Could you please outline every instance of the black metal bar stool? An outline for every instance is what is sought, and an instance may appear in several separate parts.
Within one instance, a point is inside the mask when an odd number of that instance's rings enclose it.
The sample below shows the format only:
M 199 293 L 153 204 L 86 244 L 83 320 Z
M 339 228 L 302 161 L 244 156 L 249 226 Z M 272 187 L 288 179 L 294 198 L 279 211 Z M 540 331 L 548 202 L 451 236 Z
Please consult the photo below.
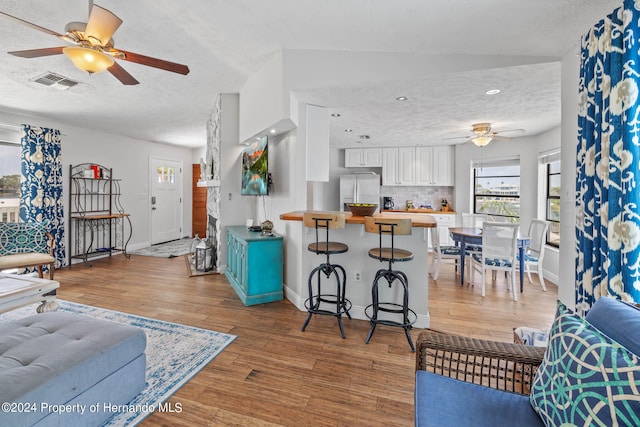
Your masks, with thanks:
M 395 247 L 395 235 L 410 235 L 412 231 L 411 219 L 407 218 L 402 219 L 374 217 L 365 217 L 365 232 L 379 234 L 379 246 L 368 251 L 369 256 L 382 262 L 388 262 L 388 268 L 378 270 L 372 283 L 372 303 L 365 308 L 365 314 L 370 320 L 371 326 L 366 340 L 368 344 L 378 324 L 403 328 L 411 348 L 412 353 L 416 351 L 409 332 L 417 318 L 416 313 L 409 308 L 409 301 L 408 278 L 404 272 L 392 269 L 394 263 L 413 260 L 413 252 Z M 379 302 L 379 282 L 383 277 L 391 289 L 393 283 L 399 283 L 402 291 L 402 303 L 394 302 Z M 387 318 L 379 318 L 381 312 L 401 315 L 400 321 Z M 383 235 L 389 235 L 391 247 L 383 247 Z
M 316 241 L 308 245 L 308 250 L 319 255 L 326 255 L 326 261 L 312 270 L 309 276 L 308 282 L 309 298 L 305 300 L 305 306 L 308 311 L 308 316 L 302 327 L 302 332 L 306 329 L 313 314 L 336 316 L 341 332 L 342 338 L 346 338 L 342 322 L 343 313 L 351 320 L 349 312 L 352 304 L 345 296 L 346 286 L 346 271 L 341 265 L 330 263 L 330 255 L 348 252 L 348 246 L 342 243 L 329 241 L 329 229 L 343 229 L 345 225 L 345 213 L 305 212 L 303 216 L 304 226 L 315 229 Z M 332 275 L 335 279 L 335 294 L 322 292 L 322 278 L 323 274 L 328 281 Z M 319 232 L 320 228 L 326 230 L 324 241 L 320 241 Z

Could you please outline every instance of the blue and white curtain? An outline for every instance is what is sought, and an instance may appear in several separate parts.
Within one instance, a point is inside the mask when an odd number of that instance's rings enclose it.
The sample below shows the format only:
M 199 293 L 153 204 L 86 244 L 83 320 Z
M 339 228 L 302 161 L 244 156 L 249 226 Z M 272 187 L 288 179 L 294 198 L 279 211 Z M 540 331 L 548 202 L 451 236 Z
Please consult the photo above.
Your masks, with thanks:
M 579 93 L 580 100 L 578 121 L 576 227 L 577 247 L 576 276 L 576 309 L 584 314 L 600 296 L 608 295 L 622 300 L 640 302 L 640 190 L 637 186 L 640 181 L 640 109 L 638 103 L 640 80 L 640 1 L 625 0 L 623 5 L 592 28 L 582 39 Z
M 21 141 L 21 178 L 20 191 L 21 195 L 20 208 L 20 217 L 23 222 L 41 222 L 48 220 L 49 224 L 48 231 L 54 236 L 56 268 L 66 265 L 64 238 L 63 188 L 62 175 L 61 143 L 59 130 L 23 125 Z

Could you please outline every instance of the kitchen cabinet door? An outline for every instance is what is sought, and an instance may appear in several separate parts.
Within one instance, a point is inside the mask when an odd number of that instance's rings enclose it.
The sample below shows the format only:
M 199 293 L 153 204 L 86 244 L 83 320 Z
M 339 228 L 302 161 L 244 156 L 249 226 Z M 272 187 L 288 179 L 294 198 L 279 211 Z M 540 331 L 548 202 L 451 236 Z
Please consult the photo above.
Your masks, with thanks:
M 345 149 L 345 167 L 382 167 L 382 148 L 360 148 L 358 149 Z
M 400 147 L 398 148 L 383 148 L 382 153 L 383 160 L 382 167 L 382 181 L 383 185 L 394 186 L 411 185 L 415 185 L 415 147 Z
M 368 167 L 382 167 L 382 148 L 364 148 L 363 151 L 363 159 L 364 163 L 363 166 Z
M 416 147 L 416 185 L 427 186 L 454 186 L 453 146 L 437 146 L 435 147 Z
M 398 150 L 398 185 L 415 185 L 415 147 L 399 147 Z
M 361 167 L 363 163 L 363 149 L 345 149 L 345 167 Z
M 398 148 L 382 148 L 382 185 L 389 186 L 394 186 L 398 185 Z
M 433 151 L 434 153 L 433 147 L 416 147 L 416 185 L 421 186 L 428 186 L 433 185 L 433 166 L 434 160 Z
M 433 168 L 432 177 L 433 185 L 442 186 L 454 186 L 454 146 L 439 146 L 437 147 L 433 147 Z

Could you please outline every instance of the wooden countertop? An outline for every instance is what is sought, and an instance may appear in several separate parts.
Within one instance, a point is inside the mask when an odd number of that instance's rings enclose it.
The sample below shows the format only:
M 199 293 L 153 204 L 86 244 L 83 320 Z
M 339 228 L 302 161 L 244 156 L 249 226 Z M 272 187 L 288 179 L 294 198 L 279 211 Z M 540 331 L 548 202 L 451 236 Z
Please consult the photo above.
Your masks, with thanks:
M 411 213 L 434 214 L 456 214 L 456 212 L 454 211 L 441 211 L 432 209 L 422 208 L 413 208 L 409 209 L 398 209 L 386 210 L 382 210 L 383 213 L 387 213 L 387 212 L 391 213 L 395 212 L 402 213 Z
M 437 223 L 435 219 L 428 215 L 421 214 L 411 215 L 412 212 L 394 216 L 394 212 L 387 211 L 385 212 L 373 215 L 375 217 L 393 218 L 406 219 L 407 217 L 411 218 L 413 227 L 429 228 L 433 228 L 437 227 Z M 294 211 L 292 212 L 284 213 L 280 215 L 280 220 L 302 221 L 303 217 L 304 211 Z M 348 224 L 364 224 L 364 216 L 355 216 L 348 212 L 344 212 L 346 216 L 345 222 Z

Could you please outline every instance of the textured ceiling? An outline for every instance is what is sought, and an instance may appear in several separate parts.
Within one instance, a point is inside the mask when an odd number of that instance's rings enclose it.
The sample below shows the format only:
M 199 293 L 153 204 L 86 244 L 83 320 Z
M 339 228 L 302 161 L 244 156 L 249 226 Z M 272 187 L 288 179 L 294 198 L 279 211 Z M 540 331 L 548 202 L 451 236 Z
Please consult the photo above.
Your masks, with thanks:
M 65 45 L 54 37 L 0 18 L 0 107 L 2 111 L 15 112 L 152 141 L 195 147 L 204 145 L 206 120 L 218 92 L 239 92 L 248 76 L 257 71 L 274 53 L 284 49 L 312 49 L 328 51 L 455 55 L 517 55 L 559 58 L 577 44 L 581 35 L 622 1 L 600 0 L 404 0 L 400 2 L 385 0 L 146 0 L 128 1 L 104 0 L 95 2 L 113 12 L 125 21 L 114 36 L 115 47 L 188 65 L 192 73 L 183 76 L 123 61 L 121 65 L 141 82 L 136 86 L 123 86 L 109 74 L 89 75 L 79 72 L 63 55 L 31 59 L 16 58 L 1 52 Z M 529 136 L 560 124 L 560 63 L 547 60 L 533 64 L 462 71 L 450 70 L 409 79 L 385 78 L 365 83 L 314 87 L 312 82 L 296 92 L 300 100 L 327 106 L 342 117 L 332 120 L 331 142 L 340 146 L 354 146 L 360 134 L 370 135 L 372 145 L 442 143 L 442 137 L 465 136 L 472 123 L 486 121 L 494 122 L 494 129 L 524 128 Z M 61 33 L 69 21 L 86 21 L 89 1 L 0 0 L 0 10 Z M 80 81 L 81 85 L 63 92 L 34 84 L 30 80 L 48 71 Z M 490 98 L 483 92 L 497 86 L 503 92 Z M 394 97 L 405 95 L 410 100 L 399 104 Z M 355 130 L 347 135 L 346 127 Z

